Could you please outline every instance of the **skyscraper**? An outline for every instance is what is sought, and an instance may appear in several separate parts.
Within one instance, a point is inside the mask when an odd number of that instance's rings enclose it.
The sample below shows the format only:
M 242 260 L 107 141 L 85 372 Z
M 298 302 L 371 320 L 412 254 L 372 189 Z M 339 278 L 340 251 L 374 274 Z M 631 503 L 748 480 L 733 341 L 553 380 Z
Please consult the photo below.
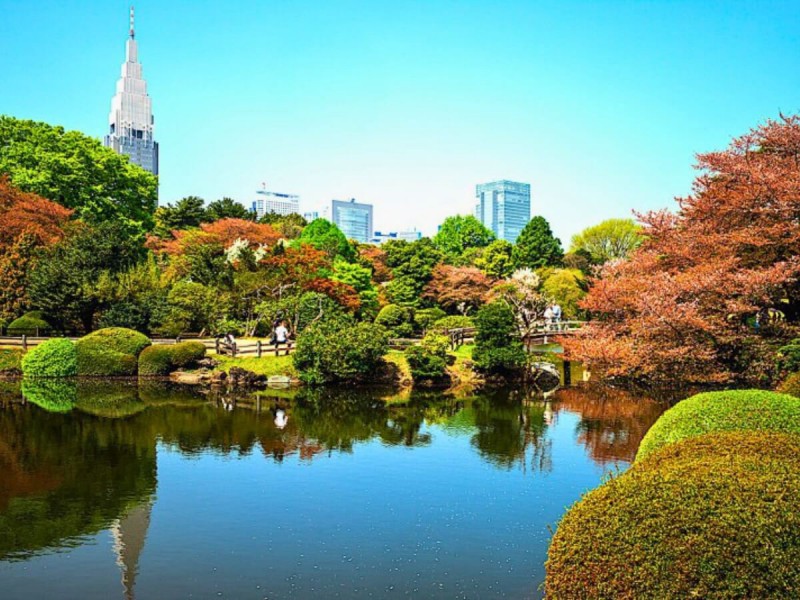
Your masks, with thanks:
M 372 204 L 357 203 L 354 198 L 348 201 L 333 200 L 331 209 L 332 215 L 332 221 L 338 226 L 348 239 L 352 239 L 364 243 L 368 243 L 373 235 L 373 208 Z
M 265 214 L 274 213 L 281 215 L 287 215 L 300 212 L 299 205 L 299 196 L 290 194 L 273 192 L 263 189 L 257 191 L 258 198 L 253 202 L 252 207 L 258 218 L 262 218 Z
M 128 155 L 131 161 L 157 176 L 159 172 L 159 148 L 154 139 L 154 123 L 151 100 L 147 93 L 146 84 L 142 74 L 142 67 L 138 60 L 138 52 L 134 26 L 134 10 L 131 6 L 129 38 L 126 43 L 126 59 L 121 68 L 121 76 L 117 83 L 116 92 L 112 99 L 109 117 L 109 131 L 104 140 L 104 145 L 113 149 L 118 153 Z
M 476 185 L 476 198 L 475 217 L 495 234 L 496 238 L 501 239 L 514 243 L 522 230 L 530 219 L 530 184 L 501 180 L 482 184 Z

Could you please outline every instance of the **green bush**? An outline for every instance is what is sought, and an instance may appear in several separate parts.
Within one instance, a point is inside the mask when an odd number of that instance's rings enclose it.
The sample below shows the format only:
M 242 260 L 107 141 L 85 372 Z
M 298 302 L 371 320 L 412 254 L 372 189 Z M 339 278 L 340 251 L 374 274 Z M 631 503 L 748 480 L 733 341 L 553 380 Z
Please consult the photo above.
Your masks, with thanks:
M 21 364 L 24 353 L 21 349 L 10 348 L 12 349 L 0 349 L 0 374 L 7 373 L 15 373 L 21 371 Z
M 69 377 L 77 375 L 77 353 L 75 345 L 72 341 L 64 338 L 55 338 L 46 341 L 29 351 L 22 359 L 22 370 L 24 375 L 28 377 Z
M 382 308 L 375 319 L 375 324 L 384 327 L 391 338 L 407 338 L 413 335 L 413 326 L 412 322 L 414 315 L 413 309 L 395 304 L 388 304 Z
M 456 315 L 450 315 L 439 319 L 434 323 L 433 328 L 439 332 L 446 332 L 452 329 L 467 328 L 471 328 L 475 326 L 475 322 L 471 317 Z
M 711 432 L 747 430 L 767 430 L 787 433 L 800 434 L 800 399 L 788 395 L 759 390 L 732 390 L 698 394 L 680 402 L 662 415 L 647 433 L 640 444 L 636 459 L 640 460 L 659 448 L 683 439 Z
M 479 310 L 475 318 L 477 329 L 473 359 L 478 369 L 487 373 L 504 375 L 518 372 L 525 366 L 527 358 L 523 345 L 517 335 L 514 315 L 510 307 L 503 301 L 495 301 L 486 305 Z
M 81 338 L 76 344 L 79 354 L 83 348 L 95 351 L 108 350 L 137 357 L 147 347 L 151 345 L 150 339 L 143 334 L 130 329 L 119 327 L 112 327 L 98 330 Z
M 154 345 L 143 350 L 139 357 L 139 376 L 161 376 L 166 375 L 180 368 L 189 367 L 204 357 L 206 352 L 204 345 L 199 342 L 184 342 L 173 345 Z
M 769 432 L 729 432 L 704 435 L 667 446 L 583 497 L 568 512 L 558 526 L 547 555 L 545 588 L 547 599 L 576 598 L 610 599 L 623 598 L 800 598 L 800 438 Z
M 12 321 L 8 326 L 8 330 L 9 335 L 26 335 L 30 336 L 39 335 L 46 335 L 51 329 L 50 324 L 45 320 L 41 311 L 32 311 Z
M 49 412 L 68 412 L 72 410 L 77 399 L 76 384 L 75 380 L 59 379 L 49 379 L 35 378 L 33 379 L 24 379 L 21 386 L 23 397 L 28 401 Z
M 357 324 L 351 321 L 338 319 L 330 322 L 319 322 L 310 326 L 298 337 L 296 351 L 291 357 L 302 381 L 316 385 L 331 382 L 350 382 L 369 379 L 383 363 L 383 356 L 388 349 L 388 340 L 384 328 L 379 325 L 361 322 Z
M 426 332 L 433 327 L 436 322 L 446 317 L 446 312 L 437 307 L 429 308 L 417 310 L 413 318 L 416 328 L 423 333 Z
M 138 364 L 136 357 L 130 354 L 125 354 L 111 350 L 101 350 L 91 349 L 77 345 L 77 367 L 79 376 L 96 377 L 133 376 L 137 374 Z
M 436 380 L 443 379 L 447 373 L 446 368 L 447 366 L 446 357 L 432 351 L 422 346 L 414 345 L 407 348 L 404 353 L 414 381 L 431 380 Z
M 789 372 L 791 373 L 800 371 L 800 338 L 795 338 L 788 344 L 779 348 L 779 349 L 776 355 L 778 369 L 783 372 Z

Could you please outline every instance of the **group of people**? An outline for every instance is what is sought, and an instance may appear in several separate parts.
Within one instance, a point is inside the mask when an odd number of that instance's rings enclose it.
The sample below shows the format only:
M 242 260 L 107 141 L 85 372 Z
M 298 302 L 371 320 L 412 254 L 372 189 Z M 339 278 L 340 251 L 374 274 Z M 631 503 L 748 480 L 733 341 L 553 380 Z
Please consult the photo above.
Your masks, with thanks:
M 562 316 L 562 309 L 558 303 L 553 303 L 552 305 L 548 305 L 543 314 L 546 329 L 550 329 L 554 327 L 557 329 L 561 322 Z
M 270 339 L 270 344 L 273 345 L 286 344 L 289 340 L 290 335 L 285 322 L 281 320 L 277 320 L 273 325 L 273 329 Z M 222 337 L 222 341 L 231 348 L 236 349 L 236 340 L 234 334 L 229 331 Z

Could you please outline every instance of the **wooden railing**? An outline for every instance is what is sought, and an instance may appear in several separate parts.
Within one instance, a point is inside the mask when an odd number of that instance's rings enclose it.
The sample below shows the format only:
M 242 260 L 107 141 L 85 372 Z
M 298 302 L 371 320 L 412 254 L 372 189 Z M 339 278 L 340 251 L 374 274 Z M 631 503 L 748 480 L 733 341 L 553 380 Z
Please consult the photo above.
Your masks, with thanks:
M 225 355 L 235 357 L 253 356 L 257 358 L 273 355 L 273 356 L 288 355 L 295 351 L 295 342 L 291 341 L 281 344 L 271 344 L 262 342 L 261 340 L 229 343 L 220 338 L 215 341 L 215 350 L 218 355 Z

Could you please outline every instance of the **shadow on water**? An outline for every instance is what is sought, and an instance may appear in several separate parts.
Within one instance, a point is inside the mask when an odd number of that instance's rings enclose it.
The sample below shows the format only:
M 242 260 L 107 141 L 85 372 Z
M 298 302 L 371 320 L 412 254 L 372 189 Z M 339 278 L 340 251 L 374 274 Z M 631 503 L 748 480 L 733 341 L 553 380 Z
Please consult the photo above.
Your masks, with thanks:
M 128 598 L 132 593 L 139 554 L 143 549 L 158 486 L 157 454 L 159 446 L 183 456 L 263 457 L 278 464 L 292 456 L 306 464 L 320 456 L 359 455 L 359 447 L 405 448 L 436 449 L 449 438 L 457 444 L 464 462 L 470 452 L 497 472 L 518 470 L 524 475 L 554 471 L 553 430 L 563 418 L 574 428 L 570 444 L 584 448 L 584 455 L 596 466 L 587 485 L 594 483 L 608 463 L 624 465 L 632 460 L 642 436 L 667 406 L 663 403 L 604 388 L 565 388 L 548 395 L 520 389 L 487 391 L 463 398 L 435 392 L 411 392 L 401 404 L 386 403 L 380 390 L 329 389 L 271 390 L 242 394 L 183 387 L 157 382 L 123 382 L 25 381 L 0 383 L 0 562 L 30 560 L 40 554 L 78 546 L 102 530 L 110 529 Z

